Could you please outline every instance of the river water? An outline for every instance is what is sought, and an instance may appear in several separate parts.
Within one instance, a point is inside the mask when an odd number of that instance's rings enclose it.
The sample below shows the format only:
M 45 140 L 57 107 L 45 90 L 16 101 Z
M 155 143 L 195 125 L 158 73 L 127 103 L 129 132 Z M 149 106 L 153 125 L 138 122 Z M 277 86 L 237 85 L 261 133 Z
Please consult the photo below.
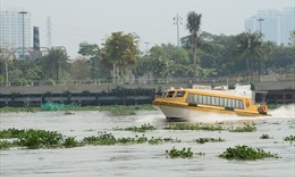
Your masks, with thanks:
M 82 111 L 76 112 L 72 115 L 64 115 L 64 112 L 10 113 L 0 113 L 0 130 L 11 128 L 24 129 L 39 129 L 59 132 L 67 136 L 75 136 L 79 141 L 85 137 L 95 135 L 102 131 L 110 132 L 116 137 L 132 137 L 144 134 L 127 131 L 115 131 L 114 128 L 124 128 L 132 126 L 140 126 L 144 124 L 152 124 L 157 130 L 144 132 L 145 137 L 179 138 L 181 143 L 161 143 L 156 145 L 144 144 L 115 145 L 107 146 L 88 146 L 65 149 L 44 149 L 32 150 L 15 148 L 0 151 L 0 177 L 7 177 L 66 177 L 123 176 L 140 177 L 161 176 L 178 177 L 182 176 L 191 177 L 195 176 L 214 177 L 227 177 L 231 176 L 238 177 L 248 177 L 252 176 L 267 177 L 272 176 L 295 177 L 295 142 L 291 143 L 283 140 L 285 136 L 295 135 L 295 106 L 288 106 L 271 111 L 272 116 L 267 118 L 263 117 L 259 118 L 242 117 L 210 114 L 197 120 L 187 120 L 191 123 L 202 122 L 208 123 L 223 122 L 233 127 L 243 125 L 243 121 L 252 121 L 256 124 L 257 132 L 236 133 L 227 131 L 190 131 L 168 130 L 164 129 L 172 122 L 166 120 L 162 113 L 158 111 L 139 111 L 134 115 L 113 115 L 107 112 L 89 111 Z M 217 156 L 229 148 L 238 145 L 245 145 L 265 150 L 280 155 L 280 159 L 267 158 L 262 160 L 248 161 L 222 159 Z M 179 149 L 186 147 L 191 147 L 194 153 L 203 152 L 204 156 L 195 155 L 191 158 L 167 158 L 165 150 L 171 150 L 173 146 Z M 194 141 L 199 138 L 220 138 L 225 139 L 225 142 L 198 144 Z M 268 134 L 271 139 L 260 139 L 261 134 Z

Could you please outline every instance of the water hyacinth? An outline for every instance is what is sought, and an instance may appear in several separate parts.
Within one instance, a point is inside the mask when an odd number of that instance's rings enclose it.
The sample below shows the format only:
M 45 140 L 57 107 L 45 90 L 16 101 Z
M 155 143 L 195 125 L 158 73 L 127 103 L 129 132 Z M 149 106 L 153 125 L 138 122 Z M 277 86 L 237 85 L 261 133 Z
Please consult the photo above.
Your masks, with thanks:
M 270 138 L 268 134 L 261 134 L 263 135 L 259 138 L 262 139 L 269 139 Z
M 242 127 L 238 127 L 234 129 L 231 129 L 228 131 L 233 132 L 252 132 L 256 131 L 256 129 L 255 124 L 249 125 L 251 124 L 246 124 Z
M 225 140 L 219 137 L 220 138 L 214 139 L 216 138 L 200 138 L 196 140 L 197 143 L 202 144 L 206 143 L 207 142 L 221 142 L 225 141 Z
M 186 148 L 184 147 L 183 149 L 179 150 L 174 147 L 170 150 L 167 150 L 165 151 L 167 156 L 171 157 L 172 158 L 178 158 L 176 157 L 187 158 L 192 157 L 194 153 L 192 152 L 191 148 Z
M 286 141 L 295 141 L 295 135 L 291 135 L 286 137 L 283 139 Z
M 257 148 L 252 148 L 245 145 L 239 146 L 241 145 L 238 145 L 233 148 L 227 148 L 219 157 L 228 159 L 245 160 L 253 160 L 267 158 L 278 158 L 280 157 L 276 154 L 272 154 L 269 152 L 265 152 L 264 150 Z
M 175 124 L 171 124 L 165 129 L 172 130 L 203 130 L 212 131 L 216 131 L 227 130 L 223 128 L 220 124 L 216 125 L 210 125 L 194 124 L 177 123 Z

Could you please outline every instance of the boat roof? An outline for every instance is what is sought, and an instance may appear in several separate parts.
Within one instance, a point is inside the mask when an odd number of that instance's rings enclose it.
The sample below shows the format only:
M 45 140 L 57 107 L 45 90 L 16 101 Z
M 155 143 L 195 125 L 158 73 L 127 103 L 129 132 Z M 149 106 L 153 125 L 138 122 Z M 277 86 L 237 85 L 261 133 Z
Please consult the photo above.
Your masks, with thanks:
M 253 92 L 250 85 L 246 85 L 242 86 L 236 86 L 235 89 L 228 89 L 228 87 L 226 86 L 215 87 L 213 88 L 206 86 L 190 88 L 173 88 L 173 87 L 167 90 L 167 91 L 184 90 L 184 91 L 197 92 L 208 95 L 217 96 L 225 96 L 225 97 L 230 95 L 231 96 L 249 97 L 252 98 L 253 96 Z

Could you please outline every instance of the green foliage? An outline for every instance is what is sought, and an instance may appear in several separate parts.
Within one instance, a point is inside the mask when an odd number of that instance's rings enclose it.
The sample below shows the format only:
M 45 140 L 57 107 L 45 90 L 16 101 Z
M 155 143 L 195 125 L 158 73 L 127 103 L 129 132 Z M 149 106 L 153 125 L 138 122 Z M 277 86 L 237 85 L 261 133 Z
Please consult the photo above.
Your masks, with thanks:
M 67 137 L 64 142 L 63 144 L 65 146 L 63 147 L 70 148 L 82 146 L 82 144 L 78 142 L 75 138 L 76 137 Z
M 0 139 L 7 139 L 16 138 L 20 138 L 27 132 L 24 130 L 20 130 L 13 128 L 12 129 L 2 130 L 0 130 Z
M 61 47 L 50 48 L 48 55 L 43 56 L 42 61 L 42 69 L 44 72 L 44 73 L 48 78 L 53 79 L 58 83 L 58 80 L 59 82 L 61 76 L 70 72 L 71 67 L 70 60 L 68 56 L 65 48 Z
M 11 143 L 9 143 L 9 142 L 5 140 L 6 141 L 0 141 L 0 150 L 7 149 L 9 149 L 11 145 Z
M 261 134 L 263 135 L 259 138 L 262 139 L 269 139 L 270 138 L 268 134 Z
M 27 148 L 31 149 L 35 149 L 43 147 L 51 148 L 58 147 L 63 138 L 61 134 L 60 133 L 42 130 L 38 130 L 28 129 L 30 130 L 26 130 L 21 134 L 19 135 L 18 139 L 18 145 L 27 147 Z
M 210 125 L 194 124 L 177 123 L 175 124 L 170 124 L 168 128 L 167 126 L 167 129 L 172 130 L 202 130 L 213 131 L 217 131 L 226 130 L 220 125 Z
M 105 43 L 103 44 L 102 53 L 102 59 L 105 66 L 110 69 L 112 68 L 113 69 L 112 74 L 113 79 L 116 81 L 120 80 L 122 76 L 126 74 L 126 72 L 127 68 L 137 63 L 137 59 L 136 56 L 139 52 L 138 40 L 138 36 L 134 34 L 128 33 L 130 34 L 123 34 L 123 32 L 114 32 L 110 37 L 106 39 Z
M 265 152 L 264 150 L 257 148 L 252 148 L 245 145 L 239 146 L 241 145 L 239 145 L 232 148 L 227 148 L 227 150 L 220 155 L 219 156 L 219 157 L 228 159 L 247 160 L 252 160 L 261 159 L 269 157 L 274 158 L 278 158 L 280 157 L 276 154 L 272 154 L 269 152 Z
M 295 141 L 295 135 L 291 135 L 286 137 L 283 139 L 286 141 Z
M 192 157 L 194 153 L 191 150 L 191 148 L 186 148 L 184 147 L 183 149 L 179 150 L 174 147 L 170 150 L 167 150 L 165 151 L 167 156 L 172 157 L 170 158 L 175 158 L 179 157 L 184 158 L 188 158 Z
M 44 81 L 44 84 L 48 86 L 52 86 L 56 84 L 54 80 L 52 79 L 48 79 Z
M 149 124 L 144 124 L 139 127 L 134 126 L 132 127 L 128 127 L 123 130 L 129 131 L 140 132 L 150 131 L 155 130 L 155 127 L 153 125 Z
M 112 134 L 108 133 L 104 133 L 102 134 L 98 137 L 93 136 L 84 138 L 83 140 L 86 144 L 99 145 L 112 145 L 117 143 L 117 140 L 116 139 Z
M 28 82 L 26 79 L 18 78 L 14 80 L 11 84 L 11 86 L 26 86 Z
M 197 143 L 202 144 L 209 142 L 222 142 L 226 140 L 222 139 L 220 137 L 216 139 L 214 138 L 200 138 L 196 140 Z
M 256 128 L 254 124 L 250 125 L 251 124 L 244 124 L 244 126 L 242 127 L 238 127 L 234 129 L 230 129 L 229 131 L 232 132 L 252 132 L 256 131 Z

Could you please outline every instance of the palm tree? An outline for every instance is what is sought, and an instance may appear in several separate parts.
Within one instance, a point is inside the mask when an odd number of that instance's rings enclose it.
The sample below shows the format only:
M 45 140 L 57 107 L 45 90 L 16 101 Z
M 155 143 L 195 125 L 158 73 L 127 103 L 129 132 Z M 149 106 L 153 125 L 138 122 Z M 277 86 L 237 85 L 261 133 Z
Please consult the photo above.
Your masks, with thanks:
M 254 59 L 257 58 L 259 62 L 263 54 L 264 49 L 262 46 L 262 42 L 261 37 L 263 36 L 259 33 L 254 33 L 244 32 L 236 36 L 237 42 L 236 52 L 235 55 L 240 59 L 244 59 L 246 60 L 247 74 L 249 80 L 253 80 L 254 72 Z
M 49 50 L 49 53 L 42 58 L 42 69 L 47 76 L 48 77 L 54 79 L 54 76 L 56 79 L 57 84 L 61 73 L 69 73 L 70 71 L 70 67 L 69 58 L 65 49 L 66 48 L 60 47 L 54 47 Z
M 197 48 L 200 44 L 200 39 L 201 41 L 200 34 L 201 19 L 202 15 L 200 14 L 198 14 L 194 12 L 189 12 L 187 16 L 187 22 L 186 27 L 189 31 L 190 33 L 189 40 L 191 45 L 193 60 L 193 70 L 194 78 L 196 75 L 196 64 L 197 60 L 196 51 Z

